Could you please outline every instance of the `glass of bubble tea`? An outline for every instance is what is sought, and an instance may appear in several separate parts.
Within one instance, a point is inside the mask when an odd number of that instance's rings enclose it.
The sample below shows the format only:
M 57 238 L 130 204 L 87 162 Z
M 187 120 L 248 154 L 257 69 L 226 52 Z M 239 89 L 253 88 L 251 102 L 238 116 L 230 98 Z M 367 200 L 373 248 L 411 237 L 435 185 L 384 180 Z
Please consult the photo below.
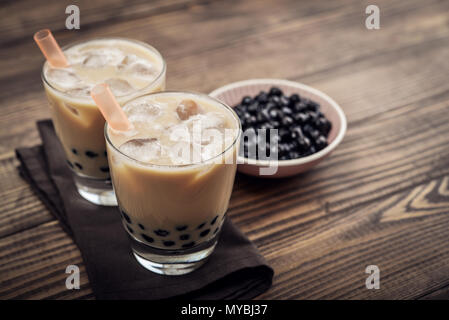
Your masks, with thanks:
M 121 105 L 137 96 L 153 92 L 161 91 L 165 88 L 166 64 L 160 53 L 150 45 L 135 40 L 119 38 L 99 38 L 72 44 L 62 48 L 68 62 L 68 67 L 58 69 L 47 62 L 43 65 L 42 76 L 45 90 L 51 110 L 52 118 L 56 132 L 65 152 L 67 164 L 72 171 L 77 190 L 82 197 L 93 203 L 100 205 L 117 205 L 116 198 L 112 187 L 103 132 L 105 120 L 89 94 L 93 86 L 100 83 L 107 83 Z
M 215 248 L 220 230 L 225 218 L 234 182 L 241 131 L 240 121 L 232 109 L 222 103 L 206 95 L 184 92 L 161 92 L 140 97 L 125 104 L 123 109 L 132 126 L 132 130 L 125 132 L 117 131 L 106 125 L 105 130 L 107 149 L 112 178 L 124 227 L 129 236 L 133 253 L 138 262 L 144 267 L 159 274 L 176 275 L 188 273 L 202 265 Z

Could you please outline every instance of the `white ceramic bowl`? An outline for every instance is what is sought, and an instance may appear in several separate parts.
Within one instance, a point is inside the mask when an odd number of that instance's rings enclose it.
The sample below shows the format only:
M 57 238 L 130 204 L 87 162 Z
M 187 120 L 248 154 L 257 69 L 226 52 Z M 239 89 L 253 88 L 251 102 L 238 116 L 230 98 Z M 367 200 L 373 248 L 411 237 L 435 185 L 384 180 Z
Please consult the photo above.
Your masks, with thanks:
M 267 91 L 273 86 L 280 88 L 287 96 L 296 93 L 303 97 L 310 99 L 320 104 L 321 110 L 328 120 L 332 123 L 332 127 L 328 137 L 328 146 L 318 152 L 303 158 L 288 160 L 279 160 L 277 163 L 277 173 L 270 175 L 260 175 L 260 169 L 265 168 L 271 164 L 273 167 L 273 162 L 266 160 L 247 159 L 239 156 L 239 161 L 238 170 L 243 173 L 254 176 L 259 176 L 269 178 L 277 178 L 291 176 L 304 172 L 316 165 L 329 155 L 338 145 L 342 140 L 345 134 L 347 126 L 346 118 L 342 110 L 338 104 L 328 96 L 321 91 L 300 83 L 286 80 L 276 79 L 252 79 L 228 84 L 213 91 L 209 95 L 222 101 L 226 104 L 232 107 L 240 103 L 243 97 L 248 95 L 252 97 L 256 95 L 261 91 Z

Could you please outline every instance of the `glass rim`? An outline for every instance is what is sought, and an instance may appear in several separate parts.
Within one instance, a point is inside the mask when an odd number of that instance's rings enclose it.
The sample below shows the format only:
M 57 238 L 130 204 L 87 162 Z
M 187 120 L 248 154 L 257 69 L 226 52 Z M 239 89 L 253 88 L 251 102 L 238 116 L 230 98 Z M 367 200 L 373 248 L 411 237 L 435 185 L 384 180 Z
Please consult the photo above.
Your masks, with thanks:
M 242 132 L 242 128 L 240 120 L 238 116 L 233 109 L 223 102 L 206 94 L 192 91 L 160 91 L 146 94 L 136 97 L 126 102 L 123 106 L 124 107 L 128 104 L 136 100 L 144 97 L 149 96 L 168 94 L 185 94 L 199 96 L 210 100 L 221 105 L 230 112 L 238 124 L 237 128 L 238 132 L 235 137 L 232 143 L 227 147 L 220 153 L 208 159 L 193 163 L 176 165 L 178 164 L 157 164 L 145 162 L 136 159 L 122 152 L 118 147 L 114 145 L 110 139 L 108 132 L 108 124 L 109 123 L 105 122 L 104 130 L 104 134 L 106 143 L 110 145 L 115 151 L 126 158 L 143 166 L 148 167 L 171 168 L 188 168 L 202 165 L 206 164 L 223 155 L 233 148 L 240 139 Z M 238 151 L 237 149 L 236 163 L 237 163 Z
M 122 95 L 117 95 L 116 98 L 121 98 L 132 97 L 150 88 L 160 81 L 166 73 L 166 64 L 165 60 L 160 52 L 154 47 L 142 41 L 129 38 L 121 37 L 114 37 L 97 37 L 86 40 L 81 40 L 70 43 L 62 47 L 62 51 L 64 51 L 78 45 L 94 41 L 109 40 L 120 40 L 134 43 L 142 46 L 149 50 L 157 55 L 160 59 L 162 63 L 162 68 L 160 72 L 154 80 L 144 87 L 130 93 Z M 41 72 L 41 77 L 44 83 L 52 89 L 66 97 L 84 101 L 89 101 L 93 102 L 92 96 L 84 97 L 80 97 L 69 94 L 59 89 L 52 85 L 45 75 L 45 69 L 49 62 L 46 60 L 43 65 Z

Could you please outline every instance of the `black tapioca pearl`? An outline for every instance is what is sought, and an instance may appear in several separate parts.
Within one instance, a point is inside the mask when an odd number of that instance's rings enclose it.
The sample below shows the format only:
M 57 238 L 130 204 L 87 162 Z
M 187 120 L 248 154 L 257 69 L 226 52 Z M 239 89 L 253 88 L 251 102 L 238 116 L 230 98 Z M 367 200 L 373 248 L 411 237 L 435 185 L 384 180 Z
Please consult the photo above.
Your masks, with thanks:
M 107 157 L 107 151 L 105 149 L 104 154 L 104 156 Z
M 253 99 L 249 96 L 245 96 L 242 100 L 241 104 L 244 105 L 248 105 L 252 103 Z
M 139 223 L 138 225 L 141 230 L 145 230 L 145 227 L 141 224 Z
M 184 226 L 180 226 L 176 227 L 177 232 L 178 231 L 182 231 L 186 230 L 188 226 L 186 225 L 182 225 Z
M 277 87 L 272 87 L 269 91 L 269 95 L 272 96 L 280 96 L 284 93 Z
M 218 226 L 214 231 L 213 234 L 216 234 L 218 232 L 219 228 Z
M 89 151 L 89 150 L 85 152 L 85 155 L 90 158 L 94 158 L 98 156 L 98 154 L 92 151 Z
M 213 225 L 215 224 L 218 218 L 218 215 L 214 217 L 210 224 Z
M 190 236 L 189 234 L 184 234 L 179 237 L 181 241 L 182 240 L 187 240 L 191 237 Z
M 83 170 L 83 166 L 77 162 L 74 162 L 74 164 L 79 170 Z
M 129 223 L 131 223 L 131 218 L 122 210 L 121 212 L 124 219 Z
M 78 153 L 77 149 L 73 148 L 71 150 L 73 154 L 77 155 Z
M 209 234 L 210 230 L 211 229 L 205 229 L 207 230 L 203 230 L 200 234 L 201 237 L 204 237 Z
M 324 136 L 320 135 L 315 141 L 315 146 L 317 151 L 319 151 L 323 149 L 327 146 L 327 140 Z
M 128 231 L 132 234 L 134 234 L 134 230 L 129 226 L 127 226 Z
M 164 237 L 168 235 L 169 235 L 169 231 L 168 231 L 161 229 L 156 229 L 158 230 L 154 230 L 154 233 L 159 236 Z
M 176 244 L 175 243 L 174 241 L 173 241 L 165 241 L 163 242 L 164 246 L 170 247 Z
M 283 126 L 287 127 L 291 126 L 294 122 L 293 118 L 289 116 L 285 116 L 282 120 L 281 122 Z
M 311 111 L 315 112 L 319 111 L 320 107 L 321 106 L 317 103 L 313 101 L 309 100 L 307 102 L 307 109 Z
M 100 167 L 100 171 L 105 172 L 109 172 L 109 167 L 107 166 L 103 166 L 105 167 Z
M 289 98 L 290 102 L 295 103 L 299 102 L 301 98 L 300 97 L 298 94 L 292 94 Z
M 148 236 L 145 234 L 141 234 L 142 238 L 146 241 L 150 243 L 153 243 L 154 241 L 154 239 L 152 237 Z
M 202 229 L 205 225 L 206 223 L 205 222 L 201 224 L 196 228 L 198 229 Z
M 184 244 L 183 243 L 182 248 L 190 248 L 194 246 L 195 244 L 195 242 L 190 242 L 188 243 Z
M 67 165 L 68 163 L 69 167 L 73 169 L 74 167 L 74 166 L 68 159 L 67 161 Z

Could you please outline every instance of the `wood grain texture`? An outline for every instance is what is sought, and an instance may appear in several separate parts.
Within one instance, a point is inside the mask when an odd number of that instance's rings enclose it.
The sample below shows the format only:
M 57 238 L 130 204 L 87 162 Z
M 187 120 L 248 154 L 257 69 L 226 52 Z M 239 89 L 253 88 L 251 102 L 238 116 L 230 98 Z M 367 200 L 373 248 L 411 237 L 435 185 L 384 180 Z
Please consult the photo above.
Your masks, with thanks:
M 0 5 L 0 65 L 2 72 L 0 76 L 0 216 L 0 298 L 45 299 L 93 299 L 92 294 L 79 252 L 17 172 L 13 148 L 40 143 L 34 121 L 49 116 L 40 79 L 42 58 L 31 38 L 35 30 L 49 26 L 63 44 L 98 36 L 120 36 L 131 37 L 151 43 L 161 51 L 168 64 L 168 88 L 208 92 L 228 82 L 250 78 L 274 77 L 300 81 L 324 91 L 340 103 L 349 121 L 348 132 L 343 142 L 330 157 L 312 171 L 293 178 L 276 180 L 263 180 L 238 174 L 229 209 L 229 216 L 254 242 L 275 270 L 274 286 L 259 298 L 272 299 L 448 299 L 449 277 L 449 102 L 449 1 L 377 1 L 381 11 L 381 30 L 369 32 L 364 26 L 365 8 L 370 2 L 353 0 L 327 1 L 264 0 L 260 1 L 80 1 L 81 31 L 64 31 L 64 9 L 71 1 L 43 1 L 39 10 L 27 10 L 32 0 L 4 1 Z M 81 269 L 81 290 L 69 291 L 65 289 L 65 266 L 76 263 Z M 365 266 L 377 264 L 381 271 L 381 290 L 365 289 Z

